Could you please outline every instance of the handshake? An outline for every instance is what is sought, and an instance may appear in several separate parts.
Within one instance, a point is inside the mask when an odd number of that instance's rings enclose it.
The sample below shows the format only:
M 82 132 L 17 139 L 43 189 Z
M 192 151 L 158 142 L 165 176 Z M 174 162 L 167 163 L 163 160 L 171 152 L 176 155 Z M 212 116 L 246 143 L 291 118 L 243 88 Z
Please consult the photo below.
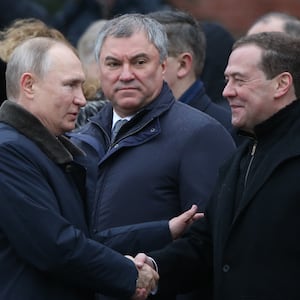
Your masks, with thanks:
M 157 288 L 159 277 L 158 273 L 155 270 L 154 264 L 153 262 L 149 257 L 142 253 L 140 253 L 134 258 L 130 256 L 126 256 L 126 257 L 134 262 L 137 268 L 138 272 L 138 277 L 136 285 L 136 291 L 132 298 L 132 300 L 143 300 L 147 298 L 149 294 L 154 292 L 158 289 Z
M 158 285 L 159 276 L 157 272 L 157 267 L 155 263 L 151 258 L 144 254 L 140 253 L 134 258 L 130 256 L 125 256 L 134 262 L 139 273 L 136 286 L 136 291 L 132 298 L 134 300 L 143 300 L 147 298 L 150 293 L 156 292 Z M 179 238 L 187 228 L 196 220 L 203 217 L 205 215 L 202 213 L 197 213 L 197 206 L 193 205 L 191 208 L 180 215 L 174 218 L 169 221 L 169 226 L 170 230 L 173 240 Z

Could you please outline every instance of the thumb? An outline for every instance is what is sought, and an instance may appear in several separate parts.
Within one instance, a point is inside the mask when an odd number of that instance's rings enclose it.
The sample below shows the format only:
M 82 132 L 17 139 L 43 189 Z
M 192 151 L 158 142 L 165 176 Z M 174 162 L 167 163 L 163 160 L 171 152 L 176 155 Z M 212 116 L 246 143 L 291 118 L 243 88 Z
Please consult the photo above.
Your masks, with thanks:
M 142 267 L 146 262 L 147 264 L 147 255 L 143 253 L 138 253 L 140 254 L 137 254 L 134 260 L 136 265 L 138 268 Z

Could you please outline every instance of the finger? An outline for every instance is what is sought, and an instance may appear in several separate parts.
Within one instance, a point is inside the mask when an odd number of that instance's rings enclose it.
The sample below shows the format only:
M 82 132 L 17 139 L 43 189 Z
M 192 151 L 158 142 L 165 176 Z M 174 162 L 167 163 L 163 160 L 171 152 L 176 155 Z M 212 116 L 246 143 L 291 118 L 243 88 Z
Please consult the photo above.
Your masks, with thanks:
M 138 253 L 134 259 L 134 261 L 137 267 L 139 268 L 144 267 L 142 266 L 146 263 L 147 259 L 147 255 L 143 253 L 139 253 L 139 255 Z
M 192 205 L 192 207 L 184 213 L 183 214 L 184 220 L 185 218 L 185 223 L 187 223 L 192 220 L 193 220 L 193 218 L 197 212 L 197 208 L 198 209 L 197 205 Z
M 192 218 L 193 221 L 200 219 L 204 217 L 204 213 L 196 213 Z

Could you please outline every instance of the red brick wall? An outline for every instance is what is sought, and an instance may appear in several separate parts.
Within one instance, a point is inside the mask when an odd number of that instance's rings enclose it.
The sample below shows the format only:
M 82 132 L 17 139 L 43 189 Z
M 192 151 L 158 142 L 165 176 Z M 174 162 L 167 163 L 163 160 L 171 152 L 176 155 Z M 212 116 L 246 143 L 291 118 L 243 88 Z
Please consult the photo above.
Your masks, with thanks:
M 236 37 L 244 34 L 255 19 L 261 15 L 271 11 L 279 11 L 291 14 L 299 18 L 300 18 L 300 0 L 169 0 L 168 2 L 172 5 L 180 9 L 190 12 L 197 18 L 201 20 L 213 20 L 221 23 Z

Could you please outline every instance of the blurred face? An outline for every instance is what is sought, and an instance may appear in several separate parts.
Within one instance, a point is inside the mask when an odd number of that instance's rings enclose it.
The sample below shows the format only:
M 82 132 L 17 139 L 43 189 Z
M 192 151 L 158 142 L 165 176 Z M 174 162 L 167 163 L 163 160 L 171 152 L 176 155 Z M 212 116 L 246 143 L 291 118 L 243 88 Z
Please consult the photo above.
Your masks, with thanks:
M 85 105 L 86 101 L 82 91 L 82 85 L 85 79 L 85 76 L 80 61 L 72 51 L 66 47 L 62 46 L 56 46 L 49 50 L 49 55 L 51 56 L 50 69 L 46 73 L 44 78 L 38 78 L 33 75 L 33 98 L 29 105 L 30 105 L 29 109 L 43 124 L 49 131 L 55 135 L 59 135 L 63 133 L 74 129 L 77 116 L 81 107 Z
M 263 72 L 258 65 L 261 60 L 262 49 L 254 45 L 245 45 L 236 49 L 231 53 L 225 73 L 225 77 L 227 82 L 222 95 L 228 99 L 232 114 L 232 125 L 249 132 L 253 132 L 253 128 L 258 124 L 272 116 L 278 109 L 275 102 L 276 84 L 276 78 L 268 80 Z
M 154 100 L 161 90 L 163 82 L 163 74 L 165 70 L 165 62 L 159 63 L 159 53 L 155 46 L 149 42 L 146 36 L 143 32 L 136 32 L 131 37 L 121 38 L 109 37 L 105 40 L 100 53 L 100 79 L 102 89 L 107 98 L 111 101 L 114 108 L 118 114 L 122 117 L 136 113 L 141 108 Z
M 167 59 L 167 67 L 164 76 L 164 78 L 168 84 L 171 89 L 175 86 L 176 86 L 177 80 L 177 71 L 180 65 L 180 63 L 177 57 L 168 56 Z

